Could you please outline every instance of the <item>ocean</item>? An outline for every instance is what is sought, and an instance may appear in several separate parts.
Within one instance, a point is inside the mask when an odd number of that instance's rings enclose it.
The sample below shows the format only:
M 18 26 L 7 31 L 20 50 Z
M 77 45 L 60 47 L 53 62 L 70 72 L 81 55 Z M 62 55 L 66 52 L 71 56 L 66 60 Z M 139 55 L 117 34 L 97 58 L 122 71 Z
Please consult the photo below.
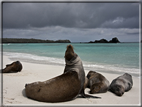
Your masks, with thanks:
M 102 72 L 111 73 L 124 73 L 126 72 L 132 74 L 130 75 L 138 76 L 140 75 L 139 60 L 139 43 L 114 43 L 116 44 L 110 43 L 107 44 L 103 43 L 11 43 L 7 44 L 3 44 L 3 55 L 7 55 L 10 59 L 34 63 L 44 64 L 61 65 L 65 66 L 65 61 L 64 57 L 66 48 L 68 44 L 72 44 L 74 48 L 74 50 L 79 56 L 82 60 L 84 68 L 84 69 Z

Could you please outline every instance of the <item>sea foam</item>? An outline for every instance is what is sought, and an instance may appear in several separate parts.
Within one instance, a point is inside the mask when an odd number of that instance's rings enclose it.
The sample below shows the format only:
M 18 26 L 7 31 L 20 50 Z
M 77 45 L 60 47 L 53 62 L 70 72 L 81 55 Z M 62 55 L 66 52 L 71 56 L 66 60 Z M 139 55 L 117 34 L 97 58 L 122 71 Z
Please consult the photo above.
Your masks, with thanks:
M 9 57 L 11 59 L 15 60 L 19 60 L 27 62 L 35 63 L 44 64 L 51 64 L 55 65 L 53 64 L 60 65 L 65 65 L 65 59 L 63 58 L 48 57 L 44 56 L 40 56 L 32 54 L 22 53 L 7 52 L 3 52 L 3 55 L 5 55 Z M 138 76 L 140 73 L 140 69 L 132 68 L 123 67 L 111 65 L 103 64 L 93 63 L 89 63 L 85 61 L 82 61 L 83 63 L 84 68 L 88 70 L 91 70 L 109 73 L 128 73 L 133 74 Z
M 7 56 L 11 59 L 20 60 L 28 62 L 32 62 L 44 64 L 48 64 L 52 63 L 55 64 L 59 64 L 64 65 L 65 64 L 64 59 L 51 57 L 39 56 L 31 54 L 24 53 L 20 53 L 8 52 L 3 52 L 3 54 Z

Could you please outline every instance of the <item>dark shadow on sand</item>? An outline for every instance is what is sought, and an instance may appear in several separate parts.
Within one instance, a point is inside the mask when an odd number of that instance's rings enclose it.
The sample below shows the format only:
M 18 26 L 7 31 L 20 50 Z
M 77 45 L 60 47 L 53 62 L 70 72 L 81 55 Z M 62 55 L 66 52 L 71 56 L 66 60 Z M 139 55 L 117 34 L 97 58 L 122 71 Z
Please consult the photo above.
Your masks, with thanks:
M 0 73 L 6 74 L 15 73 L 21 72 L 22 71 L 17 71 L 19 72 L 15 71 L 17 72 L 13 71 L 7 72 L 3 72 L 2 73 L 3 69 L 0 69 Z

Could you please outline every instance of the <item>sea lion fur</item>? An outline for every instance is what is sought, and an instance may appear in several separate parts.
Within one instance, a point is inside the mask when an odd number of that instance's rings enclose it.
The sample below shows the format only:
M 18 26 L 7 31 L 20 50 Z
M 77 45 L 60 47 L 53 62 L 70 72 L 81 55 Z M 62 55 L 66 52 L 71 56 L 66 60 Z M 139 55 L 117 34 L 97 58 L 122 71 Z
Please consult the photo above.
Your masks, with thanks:
M 132 77 L 130 74 L 126 73 L 122 75 L 113 80 L 111 84 L 110 83 L 109 91 L 110 91 L 117 95 L 118 96 L 122 96 L 124 93 L 125 92 L 129 91 L 132 87 L 133 86 L 133 82 Z
M 46 81 L 42 82 L 36 82 L 28 84 L 25 85 L 25 90 L 26 96 L 32 99 L 45 102 L 62 102 L 71 100 L 75 98 L 80 94 L 84 97 L 86 98 L 87 97 L 99 98 L 101 97 L 97 97 L 84 94 L 84 87 L 85 79 L 85 75 L 81 60 L 78 56 L 78 55 L 74 53 L 73 48 L 71 45 L 70 46 L 66 46 L 68 47 L 66 52 L 65 55 L 66 66 L 65 67 L 64 73 L 61 75 Z M 69 51 L 68 49 L 69 47 Z
M 53 102 L 51 103 L 58 102 L 62 102 L 72 100 L 77 97 L 77 96 L 80 91 L 81 83 L 78 77 L 78 76 L 77 72 L 73 71 L 68 71 L 70 72 L 67 72 L 61 75 L 46 81 L 42 82 L 36 82 L 28 84 L 25 85 L 25 90 L 26 96 L 30 98 L 38 101 L 47 102 Z
M 5 68 L 3 70 L 2 68 L 2 73 L 7 73 L 20 72 L 22 69 L 22 65 L 20 61 L 16 61 L 10 64 L 7 64 Z
M 65 73 L 69 71 L 76 71 L 78 74 L 78 76 L 81 82 L 81 86 L 80 93 L 82 97 L 87 98 L 101 98 L 99 97 L 93 96 L 85 94 L 84 92 L 85 86 L 84 87 L 85 83 L 85 74 L 82 62 L 79 56 L 74 52 L 73 47 L 72 45 L 68 45 L 66 50 L 65 53 L 65 59 L 66 65 L 64 70 L 64 74 Z
M 89 81 L 87 77 L 85 75 L 85 78 L 84 89 L 87 88 L 88 84 Z
M 87 75 L 88 81 L 88 88 L 90 88 L 90 92 L 91 94 L 100 93 L 104 93 L 108 91 L 109 87 L 109 81 L 101 74 L 94 71 L 89 71 Z

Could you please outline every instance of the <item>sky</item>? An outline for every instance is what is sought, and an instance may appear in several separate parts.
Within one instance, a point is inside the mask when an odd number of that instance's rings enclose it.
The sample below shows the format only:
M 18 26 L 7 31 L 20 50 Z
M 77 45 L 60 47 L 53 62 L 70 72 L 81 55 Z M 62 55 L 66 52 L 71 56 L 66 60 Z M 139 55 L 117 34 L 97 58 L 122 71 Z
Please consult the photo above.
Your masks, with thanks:
M 138 42 L 139 40 L 139 3 L 83 3 L 51 3 L 47 2 L 43 3 L 28 3 L 24 2 L 26 3 L 3 3 L 2 6 L 3 7 L 2 12 L 3 34 L 3 38 L 31 38 L 47 40 L 56 40 L 63 39 L 61 40 L 67 39 L 71 41 L 72 42 L 86 42 L 98 40 L 103 38 L 109 40 L 110 40 L 114 37 L 117 37 L 120 41 L 121 42 Z

